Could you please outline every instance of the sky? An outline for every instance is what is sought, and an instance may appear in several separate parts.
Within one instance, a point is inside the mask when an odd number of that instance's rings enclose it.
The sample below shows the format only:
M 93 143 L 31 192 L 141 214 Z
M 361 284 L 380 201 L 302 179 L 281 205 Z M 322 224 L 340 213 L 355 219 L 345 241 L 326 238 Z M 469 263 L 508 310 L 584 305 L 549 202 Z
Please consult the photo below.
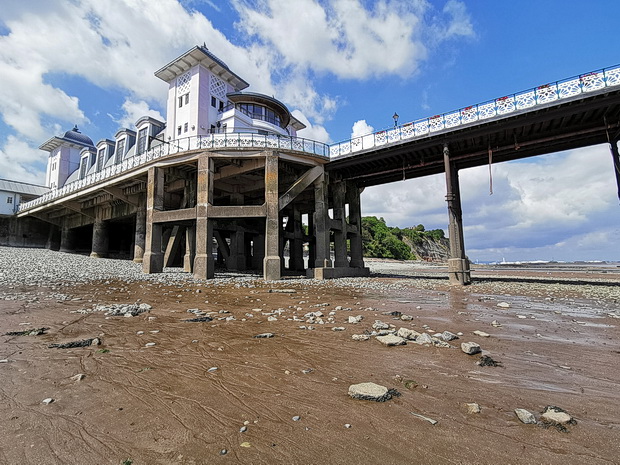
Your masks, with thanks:
M 393 125 L 392 115 L 398 112 L 400 124 L 475 104 L 557 80 L 620 64 L 620 34 L 616 34 L 620 2 L 607 0 L 584 3 L 573 0 L 523 0 L 519 2 L 488 0 L 229 0 L 0 0 L 0 178 L 43 184 L 47 155 L 37 147 L 51 136 L 61 135 L 75 124 L 94 141 L 113 137 L 120 127 L 129 127 L 144 114 L 165 119 L 166 85 L 152 73 L 192 47 L 203 43 L 251 85 L 248 90 L 273 95 L 287 105 L 294 115 L 308 126 L 298 136 L 331 143 Z M 605 145 L 493 165 L 493 195 L 489 195 L 488 166 L 460 171 L 465 241 L 468 257 L 474 261 L 561 260 L 620 260 L 620 209 L 609 147 Z M 423 224 L 427 229 L 448 228 L 444 176 L 434 176 L 368 188 L 362 195 L 363 214 L 383 217 L 389 225 L 403 228 Z

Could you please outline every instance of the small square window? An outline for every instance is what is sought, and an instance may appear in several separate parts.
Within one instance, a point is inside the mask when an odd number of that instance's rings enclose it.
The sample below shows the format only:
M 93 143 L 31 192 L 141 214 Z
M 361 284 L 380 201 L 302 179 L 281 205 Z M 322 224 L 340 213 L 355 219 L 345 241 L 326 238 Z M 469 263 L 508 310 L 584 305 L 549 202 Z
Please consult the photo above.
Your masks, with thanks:
M 211 106 L 215 108 L 217 107 L 217 100 L 216 98 L 212 96 L 211 99 Z
M 13 202 L 13 198 L 12 197 L 8 197 L 7 199 L 7 203 L 10 204 L 14 203 Z
M 188 132 L 188 123 L 184 123 L 184 132 Z
M 178 129 L 178 135 L 181 135 L 182 131 L 182 126 L 178 126 L 177 131 Z
M 184 99 L 184 103 L 187 105 L 189 102 L 189 93 L 187 93 L 186 95 L 185 93 Z

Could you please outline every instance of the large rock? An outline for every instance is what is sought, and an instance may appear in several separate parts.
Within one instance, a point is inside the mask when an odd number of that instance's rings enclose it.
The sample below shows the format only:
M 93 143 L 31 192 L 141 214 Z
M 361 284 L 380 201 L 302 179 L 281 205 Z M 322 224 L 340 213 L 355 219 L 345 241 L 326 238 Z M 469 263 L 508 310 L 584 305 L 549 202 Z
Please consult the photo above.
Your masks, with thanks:
M 458 339 L 458 336 L 455 334 L 449 331 L 443 331 L 445 332 L 441 333 L 441 337 L 444 341 L 448 342 L 453 340 Z
M 348 323 L 350 324 L 354 324 L 358 323 L 362 321 L 363 317 L 362 315 L 359 315 L 355 316 L 349 316 L 348 319 Z
M 371 382 L 363 383 L 351 385 L 349 387 L 348 393 L 352 398 L 364 400 L 370 400 L 379 402 L 383 402 L 391 398 L 388 388 Z
M 375 323 L 372 325 L 373 329 L 378 330 L 385 330 L 389 329 L 390 325 L 379 320 L 375 320 Z
M 547 406 L 543 412 L 541 416 L 541 421 L 548 423 L 562 425 L 572 423 L 574 422 L 573 418 L 567 412 L 562 409 L 558 407 L 552 406 Z
M 418 336 L 417 337 L 415 341 L 418 344 L 433 344 L 433 338 L 427 333 L 423 333 Z
M 395 335 L 386 335 L 384 336 L 377 336 L 376 339 L 383 344 L 387 346 L 392 346 L 405 345 L 407 341 L 403 338 Z
M 536 419 L 534 415 L 526 409 L 518 408 L 516 410 L 515 408 L 515 413 L 521 422 L 525 424 L 536 424 Z
M 403 327 L 398 330 L 397 335 L 405 339 L 412 340 L 416 340 L 416 339 L 420 334 L 419 332 L 406 328 Z
M 351 336 L 352 339 L 356 341 L 365 341 L 370 339 L 370 336 L 366 334 L 355 334 Z
M 461 348 L 463 352 L 469 355 L 473 355 L 481 352 L 481 348 L 480 345 L 474 342 L 466 342 L 461 344 Z

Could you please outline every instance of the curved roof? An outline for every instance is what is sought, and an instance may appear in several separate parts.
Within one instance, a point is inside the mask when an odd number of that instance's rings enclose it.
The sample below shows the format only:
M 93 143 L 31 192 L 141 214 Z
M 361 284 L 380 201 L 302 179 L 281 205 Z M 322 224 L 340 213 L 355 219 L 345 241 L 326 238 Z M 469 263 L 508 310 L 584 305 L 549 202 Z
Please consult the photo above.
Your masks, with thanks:
M 78 130 L 77 125 L 75 125 L 74 128 L 64 134 L 64 139 L 70 140 L 82 144 L 92 146 L 94 145 L 92 140 L 87 136 L 83 134 Z
M 291 115 L 287 107 L 283 103 L 272 97 L 262 94 L 248 92 L 246 93 L 240 92 L 226 94 L 229 100 L 234 103 L 255 103 L 266 107 L 274 111 L 280 118 L 282 128 L 286 128 L 289 124 L 291 120 Z

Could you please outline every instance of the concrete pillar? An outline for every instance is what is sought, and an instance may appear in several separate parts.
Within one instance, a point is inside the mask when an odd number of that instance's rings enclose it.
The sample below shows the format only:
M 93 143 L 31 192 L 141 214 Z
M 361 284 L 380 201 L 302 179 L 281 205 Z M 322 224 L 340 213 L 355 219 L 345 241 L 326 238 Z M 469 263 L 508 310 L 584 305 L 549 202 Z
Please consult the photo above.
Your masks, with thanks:
M 349 264 L 347 256 L 347 229 L 345 205 L 346 187 L 346 183 L 341 181 L 333 184 L 333 214 L 335 222 L 338 223 L 339 229 L 334 229 L 334 244 L 335 254 L 334 267 L 349 267 Z
M 448 271 L 451 284 L 460 284 L 462 285 L 471 283 L 469 264 L 465 254 L 460 193 L 458 170 L 453 162 L 450 161 L 448 144 L 444 144 L 444 149 L 443 149 L 447 191 L 446 200 L 448 204 L 449 224 L 450 258 L 448 261 Z
M 327 267 L 331 267 L 330 247 L 330 241 L 328 223 L 329 219 L 328 215 L 327 178 L 327 174 L 323 174 L 314 183 L 315 204 L 314 221 L 314 234 L 316 242 L 315 247 L 315 269 Z
M 190 226 L 185 228 L 186 240 L 186 247 L 183 264 L 184 271 L 192 273 L 193 269 L 193 263 L 195 255 L 196 230 L 195 226 Z
M 107 224 L 100 216 L 98 211 L 93 225 L 92 242 L 90 257 L 97 258 L 101 258 L 106 257 L 108 253 L 109 240 Z
M 610 144 L 611 153 L 613 161 L 614 170 L 617 186 L 617 190 L 619 200 L 620 198 L 620 157 L 618 149 L 618 140 L 613 140 Z
M 50 225 L 47 242 L 46 243 L 46 249 L 57 251 L 60 247 L 60 228 L 55 225 Z
M 61 230 L 61 234 L 59 251 L 67 253 L 75 253 L 75 231 L 65 226 Z
M 279 280 L 281 277 L 281 262 L 279 252 L 280 223 L 279 218 L 279 200 L 278 157 L 275 153 L 268 153 L 265 158 L 265 194 L 266 214 L 265 237 L 265 257 L 263 261 L 263 274 L 265 280 Z
M 134 248 L 134 256 L 133 261 L 142 264 L 145 250 L 146 230 L 146 204 L 144 195 L 140 195 L 136 212 L 134 243 L 133 250 Z
M 303 234 L 302 215 L 297 206 L 293 205 L 292 214 L 290 220 L 293 226 L 293 238 L 290 242 L 289 252 L 290 258 L 289 269 L 296 271 L 304 271 L 303 250 Z
M 351 182 L 347 187 L 347 195 L 349 203 L 349 225 L 354 225 L 356 228 L 356 233 L 350 236 L 350 250 L 351 258 L 350 265 L 351 267 L 362 268 L 364 267 L 363 254 L 361 221 L 361 212 L 360 189 Z
M 163 269 L 162 237 L 162 225 L 153 223 L 153 213 L 157 210 L 163 210 L 164 192 L 164 173 L 162 168 L 152 167 L 148 171 L 147 196 L 146 199 L 146 218 L 145 251 L 143 259 L 143 271 L 146 273 L 161 273 Z
M 196 223 L 196 251 L 193 268 L 195 277 L 201 279 L 210 279 L 214 277 L 214 261 L 212 253 L 213 245 L 213 220 L 208 219 L 208 209 L 213 199 L 213 182 L 214 166 L 213 159 L 204 153 L 198 160 L 197 186 Z

